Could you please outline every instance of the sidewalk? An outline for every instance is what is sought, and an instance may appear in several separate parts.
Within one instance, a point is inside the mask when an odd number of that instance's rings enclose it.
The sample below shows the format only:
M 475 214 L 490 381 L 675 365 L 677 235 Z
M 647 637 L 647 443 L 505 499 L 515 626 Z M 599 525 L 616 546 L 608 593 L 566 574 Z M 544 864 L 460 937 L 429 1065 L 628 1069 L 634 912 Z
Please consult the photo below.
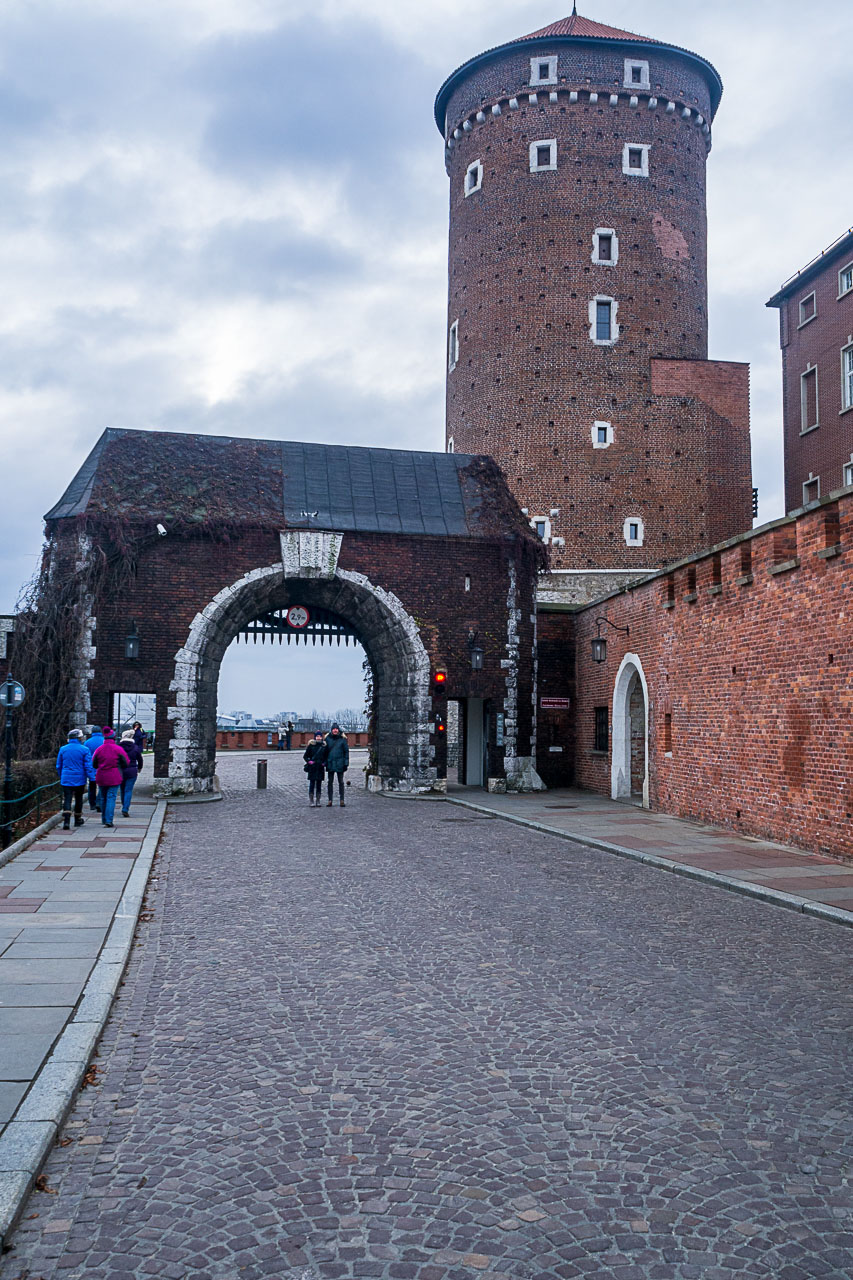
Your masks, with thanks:
M 19 1198 L 29 1187 L 84 1074 L 125 965 L 165 809 L 164 803 L 155 804 L 150 784 L 140 783 L 135 790 L 130 818 L 117 817 L 114 829 L 106 829 L 86 807 L 84 826 L 65 831 L 58 825 L 0 868 L 0 1240 L 8 1228 Z
M 573 789 L 558 789 L 536 794 L 490 794 L 473 788 L 450 786 L 447 795 L 451 802 L 570 838 L 586 845 L 635 859 L 660 868 L 853 927 L 853 866 L 794 848 L 636 807 L 592 793 Z

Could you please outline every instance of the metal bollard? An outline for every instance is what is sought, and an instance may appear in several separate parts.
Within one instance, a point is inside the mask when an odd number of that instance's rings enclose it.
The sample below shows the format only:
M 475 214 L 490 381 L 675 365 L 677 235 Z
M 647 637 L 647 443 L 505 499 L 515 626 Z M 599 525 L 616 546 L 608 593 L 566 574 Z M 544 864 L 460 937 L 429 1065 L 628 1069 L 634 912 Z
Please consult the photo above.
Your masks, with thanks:
M 267 759 L 259 759 L 257 762 L 257 789 L 267 789 Z

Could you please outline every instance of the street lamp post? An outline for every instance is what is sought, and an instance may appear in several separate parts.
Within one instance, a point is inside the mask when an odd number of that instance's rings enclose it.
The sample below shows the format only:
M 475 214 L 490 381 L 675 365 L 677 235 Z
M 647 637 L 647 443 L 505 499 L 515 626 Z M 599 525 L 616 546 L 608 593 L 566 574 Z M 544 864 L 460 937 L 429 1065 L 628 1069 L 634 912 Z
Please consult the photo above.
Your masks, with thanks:
M 0 828 L 0 846 L 5 849 L 11 841 L 13 826 L 10 814 L 12 783 L 13 727 L 13 713 L 15 708 L 21 705 L 24 698 L 25 691 L 22 685 L 14 679 L 9 671 L 5 682 L 0 688 L 0 703 L 6 710 L 5 739 L 5 761 L 3 791 L 4 822 Z

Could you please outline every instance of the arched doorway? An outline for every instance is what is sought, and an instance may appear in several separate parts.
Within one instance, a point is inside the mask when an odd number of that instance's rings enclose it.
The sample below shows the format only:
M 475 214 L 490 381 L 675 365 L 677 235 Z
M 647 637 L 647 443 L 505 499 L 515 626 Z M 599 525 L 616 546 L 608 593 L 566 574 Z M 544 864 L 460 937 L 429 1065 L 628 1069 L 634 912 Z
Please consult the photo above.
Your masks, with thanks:
M 169 712 L 174 724 L 168 780 L 160 780 L 160 790 L 179 794 L 212 790 L 215 768 L 217 689 L 220 662 L 232 640 L 250 622 L 261 615 L 297 604 L 328 610 L 348 620 L 368 656 L 373 675 L 375 715 L 374 746 L 376 769 L 383 789 L 417 791 L 430 789 L 436 778 L 430 741 L 429 661 L 415 622 L 395 596 L 376 586 L 363 574 L 337 569 L 336 534 L 283 534 L 283 562 L 253 571 L 218 593 L 193 620 L 186 642 L 176 656 L 175 675 L 171 688 L 176 695 L 176 706 Z
M 611 794 L 613 799 L 634 799 L 645 808 L 649 808 L 648 741 L 649 705 L 647 684 L 640 659 L 636 654 L 625 654 L 619 669 L 614 686 L 612 720 Z

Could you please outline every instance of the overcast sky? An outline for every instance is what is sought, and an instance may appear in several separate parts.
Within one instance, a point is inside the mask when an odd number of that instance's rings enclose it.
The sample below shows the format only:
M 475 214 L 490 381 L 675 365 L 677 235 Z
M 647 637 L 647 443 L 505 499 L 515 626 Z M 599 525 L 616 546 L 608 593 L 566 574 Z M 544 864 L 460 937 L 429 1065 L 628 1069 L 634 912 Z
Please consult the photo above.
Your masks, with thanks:
M 5 0 L 0 28 L 0 273 L 0 433 L 12 483 L 3 484 L 0 611 L 10 611 L 39 554 L 42 515 L 53 503 L 107 425 L 442 449 L 448 192 L 440 138 L 432 118 L 433 95 L 446 75 L 469 56 L 565 16 L 571 0 L 453 0 L 413 5 L 400 0 L 101 0 Z M 589 17 L 691 48 L 714 62 L 726 84 L 709 163 L 711 357 L 752 363 L 754 473 L 764 520 L 781 514 L 781 373 L 776 314 L 763 306 L 777 286 L 853 223 L 850 50 L 853 45 L 853 7 L 848 0 L 716 0 L 714 4 L 678 6 L 659 0 L 584 0 L 579 9 Z

